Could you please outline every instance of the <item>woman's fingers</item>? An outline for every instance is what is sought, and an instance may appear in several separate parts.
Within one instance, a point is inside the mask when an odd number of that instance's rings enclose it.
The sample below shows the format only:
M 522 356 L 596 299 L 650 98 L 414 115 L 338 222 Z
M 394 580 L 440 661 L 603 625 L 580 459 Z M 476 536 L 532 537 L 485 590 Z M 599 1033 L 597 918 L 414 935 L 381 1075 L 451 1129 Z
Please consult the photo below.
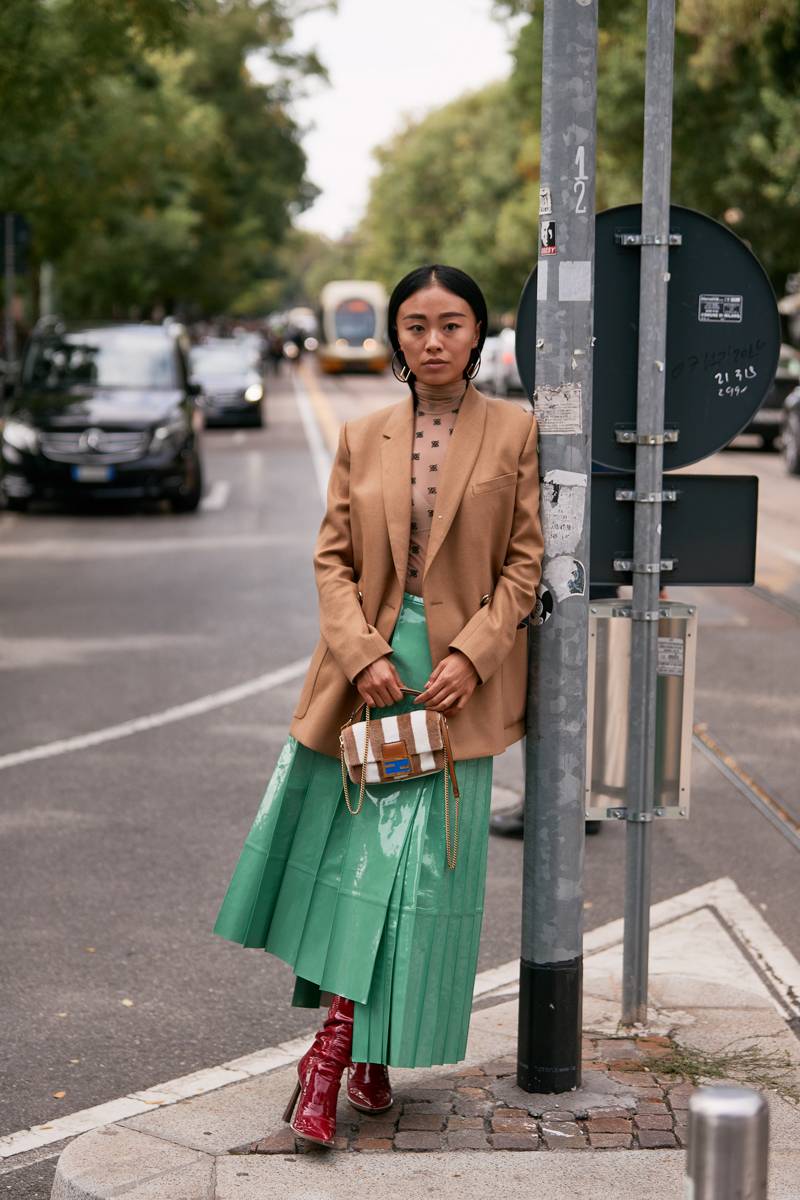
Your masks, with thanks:
M 451 672 L 443 673 L 433 684 L 429 684 L 427 690 L 430 696 L 438 701 L 448 692 L 454 689 L 460 689 L 459 680 L 452 678 Z

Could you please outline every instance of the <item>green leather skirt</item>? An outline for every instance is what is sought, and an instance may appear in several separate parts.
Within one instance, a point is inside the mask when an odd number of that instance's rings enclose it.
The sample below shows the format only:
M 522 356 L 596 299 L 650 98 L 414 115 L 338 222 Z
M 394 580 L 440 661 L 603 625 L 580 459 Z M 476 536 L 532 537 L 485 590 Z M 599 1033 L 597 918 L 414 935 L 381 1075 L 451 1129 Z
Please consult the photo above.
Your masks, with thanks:
M 367 787 L 362 811 L 354 817 L 345 806 L 339 761 L 300 745 L 291 735 L 283 748 L 219 910 L 213 932 L 244 946 L 261 948 L 290 964 L 296 975 L 293 1005 L 319 1006 L 321 992 L 344 995 L 355 1002 L 352 1060 L 408 1067 L 459 1062 L 465 1055 L 483 912 L 492 772 L 491 757 L 460 761 L 456 768 L 461 792 L 458 857 L 454 871 L 446 863 L 442 774 Z M 432 669 L 422 598 L 406 593 L 392 639 L 393 661 L 404 684 L 421 690 Z M 381 716 L 410 710 L 414 699 L 375 712 Z M 358 788 L 351 786 L 354 804 Z

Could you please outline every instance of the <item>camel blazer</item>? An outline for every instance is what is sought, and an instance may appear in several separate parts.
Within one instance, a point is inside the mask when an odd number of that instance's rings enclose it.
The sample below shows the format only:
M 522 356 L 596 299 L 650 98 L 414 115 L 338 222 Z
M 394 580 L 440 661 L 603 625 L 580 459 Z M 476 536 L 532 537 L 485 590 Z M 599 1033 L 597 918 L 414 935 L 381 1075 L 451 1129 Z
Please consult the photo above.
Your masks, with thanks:
M 527 677 L 527 627 L 521 624 L 533 608 L 540 575 L 543 541 L 539 515 L 537 424 L 533 414 L 507 401 L 488 398 L 469 384 L 450 442 L 435 508 L 422 585 L 431 655 L 434 666 L 451 650 L 461 650 L 475 666 L 480 682 L 464 709 L 448 721 L 456 760 L 498 754 L 523 735 Z M 321 638 L 312 657 L 290 729 L 300 743 L 331 756 L 339 756 L 338 731 L 360 701 L 352 680 L 366 665 L 391 652 L 390 640 L 402 604 L 410 536 L 412 443 L 414 434 L 413 399 L 407 399 L 343 425 L 329 483 L 327 509 L 317 540 L 314 561 L 319 598 Z

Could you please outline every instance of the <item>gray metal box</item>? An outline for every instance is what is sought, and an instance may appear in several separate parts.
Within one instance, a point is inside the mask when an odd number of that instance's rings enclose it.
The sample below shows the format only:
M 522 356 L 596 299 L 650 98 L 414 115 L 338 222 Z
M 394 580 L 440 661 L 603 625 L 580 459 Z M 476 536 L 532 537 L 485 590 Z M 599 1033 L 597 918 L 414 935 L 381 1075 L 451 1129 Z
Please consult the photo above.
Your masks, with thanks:
M 586 785 L 586 819 L 626 819 L 628 730 L 631 629 L 631 603 L 614 599 L 590 602 Z M 658 639 L 657 722 L 655 817 L 683 818 L 689 815 L 691 753 L 697 632 L 697 607 L 671 601 L 659 603 Z

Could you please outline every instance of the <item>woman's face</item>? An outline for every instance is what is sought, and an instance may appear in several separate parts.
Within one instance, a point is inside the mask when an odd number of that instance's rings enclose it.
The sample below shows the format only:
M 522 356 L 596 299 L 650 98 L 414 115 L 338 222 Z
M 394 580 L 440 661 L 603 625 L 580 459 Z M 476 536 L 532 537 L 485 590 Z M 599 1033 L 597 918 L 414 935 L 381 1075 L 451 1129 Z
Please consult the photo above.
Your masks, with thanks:
M 409 296 L 399 307 L 397 317 L 397 330 L 398 340 L 408 366 L 419 381 L 428 384 L 448 384 L 462 378 L 472 351 L 478 344 L 480 327 L 469 304 L 454 293 L 434 283 Z

